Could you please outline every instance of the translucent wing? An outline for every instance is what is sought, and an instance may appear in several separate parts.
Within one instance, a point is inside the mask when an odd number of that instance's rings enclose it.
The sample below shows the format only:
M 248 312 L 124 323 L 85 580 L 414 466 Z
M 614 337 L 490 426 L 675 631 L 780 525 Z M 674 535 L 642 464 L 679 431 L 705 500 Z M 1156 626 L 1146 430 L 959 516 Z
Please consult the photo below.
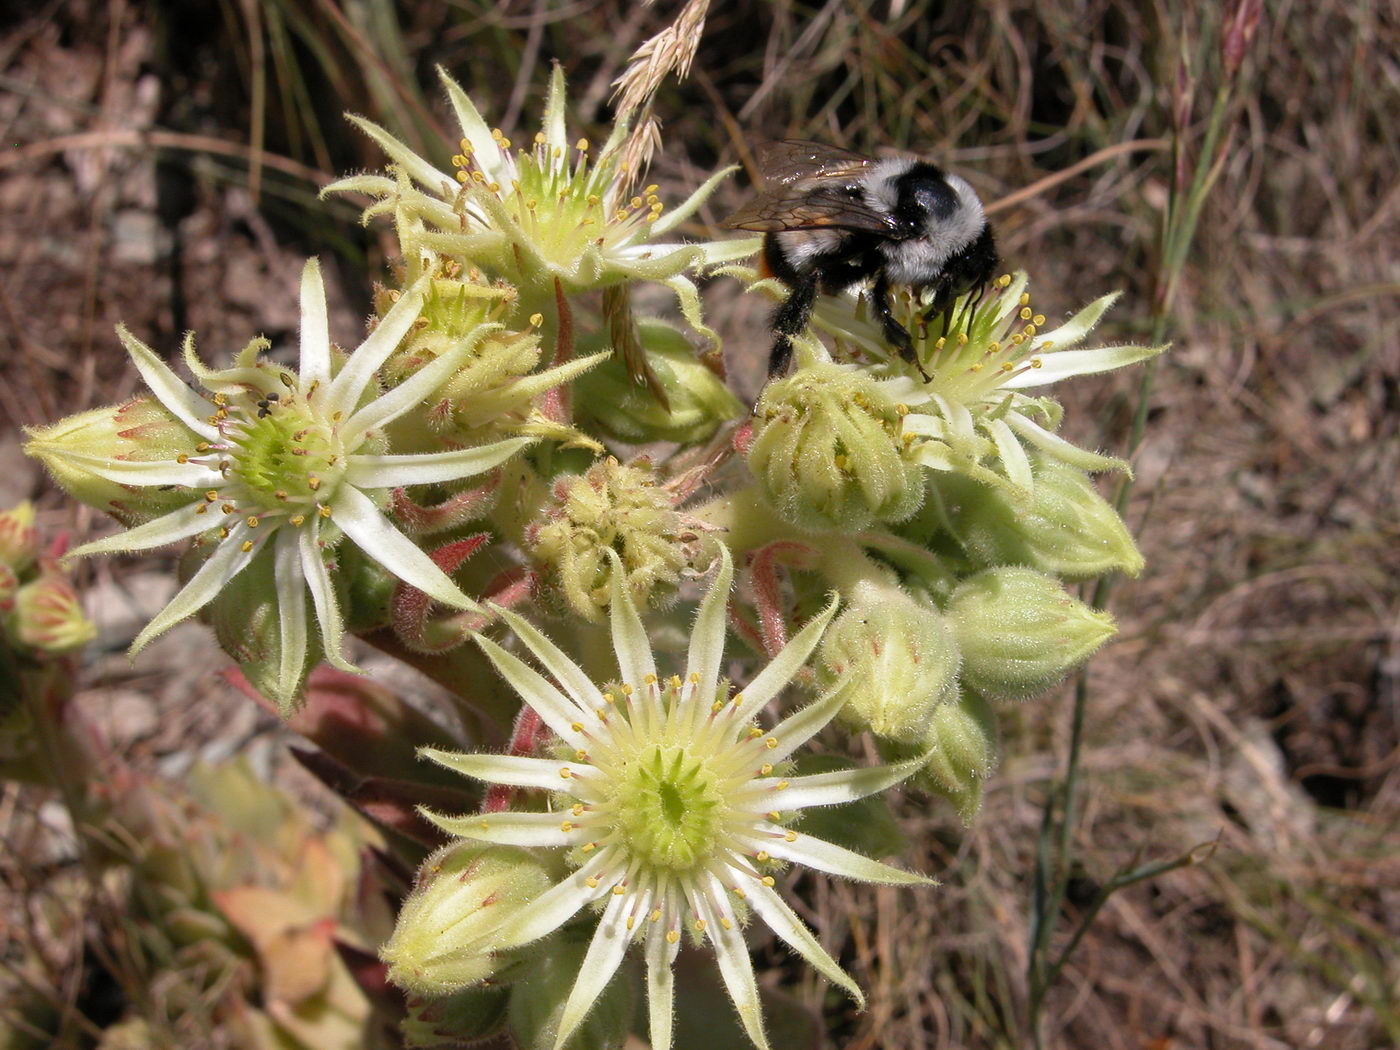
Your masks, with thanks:
M 724 221 L 728 227 L 761 232 L 828 228 L 870 232 L 893 238 L 903 236 L 902 226 L 888 214 L 867 204 L 861 185 L 874 161 L 862 155 L 817 143 L 786 139 L 761 148 L 759 161 L 766 189 Z
M 759 151 L 758 161 L 762 180 L 766 186 L 776 186 L 808 179 L 829 179 L 858 181 L 876 161 L 859 154 L 820 143 L 801 140 L 783 140 L 766 144 Z

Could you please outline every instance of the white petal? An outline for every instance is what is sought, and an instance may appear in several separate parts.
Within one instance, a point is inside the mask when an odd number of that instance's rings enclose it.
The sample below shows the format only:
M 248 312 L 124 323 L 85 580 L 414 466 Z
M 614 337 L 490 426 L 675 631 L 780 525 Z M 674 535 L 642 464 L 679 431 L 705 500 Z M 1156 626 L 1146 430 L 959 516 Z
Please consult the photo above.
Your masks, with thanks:
M 1082 449 L 1035 423 L 1018 412 L 1011 412 L 1006 418 L 1006 423 L 1017 433 L 1043 451 L 1073 466 L 1090 472 L 1117 470 L 1132 476 L 1131 468 L 1127 461 Z
M 543 145 L 550 153 L 547 163 L 567 164 L 568 160 L 567 152 L 570 145 L 567 141 L 565 119 L 566 91 L 565 79 L 561 65 L 556 62 L 553 67 L 547 94 L 542 125 L 542 129 L 545 139 Z M 555 163 L 552 154 L 555 149 L 565 151 L 563 158 Z
M 1081 341 L 1097 323 L 1102 316 L 1117 299 L 1121 293 L 1114 292 L 1101 297 L 1087 305 L 1056 329 L 1038 334 L 1032 346 L 1032 351 L 1047 343 L 1051 344 L 1055 347 L 1069 347 Z M 1020 301 L 1018 292 L 1015 301 Z
M 208 504 L 201 502 L 177 510 L 131 529 L 80 546 L 66 553 L 65 559 L 108 553 L 145 550 L 180 541 L 221 525 L 223 516 L 216 511 L 200 513 Z
M 587 750 L 587 738 L 583 733 L 572 728 L 574 724 L 587 724 L 586 719 L 597 719 L 596 713 L 587 713 L 536 671 L 484 635 L 476 634 L 474 638 L 499 672 L 529 706 L 534 709 L 557 735 L 576 750 Z
M 153 487 L 158 486 L 181 486 L 196 489 L 203 489 L 220 485 L 225 480 L 218 471 L 199 463 L 191 462 L 180 463 L 176 460 L 133 461 L 58 449 L 53 454 L 91 474 L 124 485 Z
M 820 697 L 791 714 L 775 726 L 768 735 L 778 740 L 778 746 L 771 751 L 765 752 L 765 761 L 775 763 L 784 760 L 828 724 L 846 704 L 845 689 L 851 677 L 849 672 L 837 679 Z
M 648 680 L 656 678 L 654 658 L 646 632 L 625 583 L 625 571 L 616 551 L 606 548 L 612 564 L 610 615 L 612 638 L 622 681 L 640 690 Z
M 907 778 L 925 764 L 926 756 L 922 756 L 898 764 L 856 768 L 789 778 L 787 787 L 768 796 L 771 801 L 770 808 L 786 811 L 851 802 L 881 791 Z M 753 782 L 754 787 L 774 787 L 781 782 L 774 777 Z
M 442 193 L 445 187 L 456 187 L 456 181 L 452 176 L 439 171 L 375 123 L 352 114 L 347 114 L 348 119 L 378 143 L 385 153 L 414 179 L 426 188 L 437 193 Z
M 352 354 L 330 385 L 328 394 L 324 403 L 328 408 L 349 414 L 354 413 L 364 392 L 373 382 L 375 373 L 394 350 L 418 318 L 422 306 L 423 292 L 429 278 L 425 276 L 402 295 L 369 335 Z
M 197 394 L 187 385 L 147 346 L 134 336 L 120 323 L 115 331 L 131 356 L 141 376 L 160 403 L 186 426 L 205 440 L 212 441 L 218 438 L 218 430 L 206 420 L 215 412 L 214 406 Z
M 840 876 L 882 884 L 931 886 L 938 885 L 936 881 L 917 874 L 900 870 L 844 848 L 809 835 L 798 834 L 794 842 L 787 842 L 785 833 L 755 841 L 755 850 L 763 849 L 775 857 L 803 864 L 813 869 Z
M 717 879 L 707 873 L 709 892 L 698 896 L 694 903 L 707 926 L 723 981 L 735 1006 L 746 1033 L 759 1050 L 768 1050 L 769 1045 L 763 1027 L 761 1002 L 747 947 L 722 886 Z M 725 928 L 722 919 L 728 921 L 729 928 Z
M 492 324 L 478 326 L 450 349 L 419 369 L 407 380 L 355 411 L 343 425 L 342 434 L 347 447 L 358 447 L 367 431 L 384 425 L 419 405 L 451 375 L 459 370 L 462 363 L 484 335 L 502 326 Z
M 555 930 L 590 902 L 610 892 L 611 883 L 600 878 L 610 867 L 616 867 L 616 857 L 606 848 L 597 853 L 595 857 L 515 913 L 513 917 L 496 930 L 493 939 L 498 950 L 517 947 L 535 940 Z M 586 881 L 592 876 L 600 879 L 597 887 L 589 887 Z
M 330 341 L 325 290 L 318 259 L 312 258 L 304 265 L 300 289 L 300 312 L 301 316 L 300 347 L 298 374 L 303 392 L 314 383 L 326 383 L 330 377 Z
M 442 67 L 438 67 L 438 73 L 447 91 L 463 136 L 467 139 L 473 153 L 471 158 L 489 179 L 508 186 L 509 179 L 500 177 L 508 166 L 501 158 L 501 150 L 491 136 L 490 129 L 466 94 Z
M 743 690 L 744 703 L 735 710 L 735 717 L 740 721 L 750 721 L 763 706 L 788 684 L 801 669 L 819 642 L 826 627 L 835 613 L 839 604 L 839 596 L 834 595 L 826 609 L 810 620 Z
M 727 629 L 727 607 L 733 572 L 732 558 L 726 545 L 720 544 L 719 571 L 701 603 L 692 629 L 687 662 L 687 680 L 693 675 L 697 677 L 696 694 L 708 702 L 715 698 Z
M 232 529 L 229 537 L 220 541 L 218 547 L 188 582 L 165 607 L 138 635 L 129 650 L 129 655 L 133 657 L 154 638 L 164 631 L 192 615 L 215 598 L 251 561 L 258 549 L 244 552 L 240 546 L 251 533 L 244 524 Z
M 307 651 L 306 596 L 296 535 L 287 530 L 280 530 L 274 541 L 274 585 L 276 590 L 279 625 L 279 641 L 277 681 L 279 703 L 294 695 L 300 682 Z
M 362 551 L 400 579 L 446 605 L 459 609 L 480 610 L 478 604 L 464 594 L 432 559 L 389 522 L 368 497 L 350 485 L 341 484 L 332 505 L 332 519 Z
M 647 994 L 651 1050 L 671 1050 L 673 1038 L 674 995 L 674 980 L 673 965 L 680 948 L 679 940 L 671 942 L 666 939 L 664 923 L 649 923 L 645 948 Z
M 373 456 L 353 455 L 348 458 L 345 480 L 356 488 L 373 489 L 452 481 L 480 474 L 504 462 L 537 439 L 531 438 L 512 438 L 484 446 L 433 453 Z
M 1024 369 L 1000 384 L 1003 389 L 1013 390 L 1028 389 L 1047 385 L 1071 377 L 1101 373 L 1124 367 L 1157 356 L 1167 348 L 1130 345 L 1123 345 L 1081 350 L 1054 351 L 1031 356 L 1042 362 L 1040 367 Z
M 624 927 L 624 919 L 632 902 L 624 895 L 614 895 L 607 904 L 580 968 L 580 972 L 563 1009 L 555 1042 L 555 1050 L 560 1050 L 582 1022 L 620 966 L 630 940 L 630 934 Z
M 561 815 L 553 813 L 531 812 L 500 812 L 473 814 L 457 817 L 437 813 L 426 807 L 419 807 L 418 812 L 435 825 L 450 834 L 458 837 L 502 845 L 548 848 L 557 848 L 582 843 L 582 838 L 577 830 L 563 831 Z
M 1034 486 L 1034 479 L 1030 463 L 1022 445 L 1006 422 L 1000 419 L 984 420 L 984 430 L 990 434 L 995 445 L 1007 479 L 1029 498 Z
M 778 936 L 828 979 L 848 992 L 855 1001 L 858 1009 L 865 1009 L 864 996 L 856 983 L 823 948 L 814 935 L 778 894 L 755 878 L 746 890 L 746 898 L 753 909 Z
M 583 712 L 596 711 L 604 705 L 602 693 L 586 672 L 575 663 L 544 634 L 518 614 L 498 606 L 492 606 L 492 610 L 504 620 L 541 664 Z
M 570 769 L 570 763 L 529 757 L 455 752 L 426 747 L 419 749 L 419 755 L 466 776 L 488 782 L 513 786 L 539 788 L 553 791 L 565 787 L 567 778 L 560 775 Z M 575 762 L 572 768 L 579 768 Z
M 296 532 L 303 576 L 310 592 L 319 627 L 324 657 L 327 662 L 338 669 L 352 673 L 361 673 L 342 653 L 344 629 L 338 601 L 319 547 L 319 527 L 316 521 Z

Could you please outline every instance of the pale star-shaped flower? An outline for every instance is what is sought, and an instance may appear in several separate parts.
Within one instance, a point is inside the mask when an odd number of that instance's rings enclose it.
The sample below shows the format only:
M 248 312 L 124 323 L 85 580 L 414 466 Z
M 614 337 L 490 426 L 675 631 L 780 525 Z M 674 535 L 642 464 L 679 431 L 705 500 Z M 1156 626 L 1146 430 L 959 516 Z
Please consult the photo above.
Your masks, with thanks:
M 259 357 L 267 341 L 255 340 L 240 352 L 232 368 L 209 371 L 194 355 L 192 338 L 186 338 L 184 359 L 207 392 L 193 391 L 152 350 L 121 327 L 117 331 L 154 396 L 189 432 L 189 449 L 171 458 L 140 462 L 119 460 L 66 448 L 33 451 L 65 459 L 73 467 L 125 485 L 188 489 L 189 504 L 126 531 L 79 547 L 69 557 L 153 548 L 203 534 L 215 544 L 213 552 L 172 600 L 140 633 L 130 649 L 133 656 L 157 635 L 206 606 L 265 550 L 273 560 L 279 627 L 277 686 L 283 703 L 296 694 L 308 650 L 306 595 L 309 591 L 327 661 L 352 670 L 340 651 L 345 630 L 326 559 L 345 537 L 396 577 L 445 604 L 462 610 L 478 608 L 425 553 L 394 526 L 382 512 L 383 496 L 393 487 L 455 481 L 494 468 L 532 441 L 518 438 L 476 448 L 417 454 L 388 455 L 382 427 L 414 408 L 463 362 L 487 325 L 389 391 L 379 395 L 375 373 L 417 319 L 422 306 L 424 281 L 402 295 L 361 345 L 336 369 L 329 336 L 325 294 L 319 264 L 311 259 L 302 273 L 300 363 L 296 373 Z
M 586 140 L 570 141 L 565 128 L 565 84 L 562 70 L 556 65 L 547 92 L 542 128 L 525 148 L 515 148 L 500 130 L 490 128 L 461 87 L 439 70 L 462 135 L 450 172 L 434 166 L 376 124 L 352 115 L 351 119 L 381 146 L 394 163 L 394 177 L 368 174 L 343 178 L 321 192 L 359 192 L 379 200 L 364 212 L 364 221 L 385 212 L 395 215 L 403 243 L 453 258 L 511 282 L 529 299 L 532 286 L 550 289 L 557 278 L 566 291 L 597 289 L 639 279 L 662 282 L 675 292 L 689 323 L 705 334 L 696 287 L 684 274 L 698 265 L 736 259 L 754 251 L 753 241 L 692 244 L 664 239 L 693 214 L 733 167 L 716 173 L 682 203 L 666 214 L 653 185 L 631 194 L 621 162 L 626 126 L 619 124 L 595 156 Z
M 849 802 L 888 788 L 914 771 L 922 761 L 801 776 L 790 774 L 789 757 L 833 718 L 843 703 L 843 683 L 766 730 L 754 719 L 806 663 L 836 609 L 835 601 L 811 622 L 738 694 L 720 679 L 732 563 L 723 547 L 717 578 L 698 609 L 683 677 L 660 678 L 642 622 L 614 566 L 610 629 L 622 683 L 616 693 L 605 691 L 536 628 L 514 613 L 501 613 L 546 675 L 483 636 L 477 639 L 497 669 L 560 739 L 557 759 L 423 751 L 442 765 L 486 782 L 551 791 L 552 805 L 545 812 L 491 812 L 460 817 L 426 814 L 453 835 L 491 843 L 565 849 L 575 870 L 546 892 L 512 913 L 488 940 L 494 950 L 527 944 L 555 930 L 592 902 L 603 902 L 598 925 L 561 1016 L 555 1047 L 563 1047 L 613 977 L 630 945 L 640 944 L 646 964 L 652 1050 L 669 1050 L 672 1041 L 673 965 L 683 932 L 712 945 L 725 984 L 752 1043 L 766 1049 L 758 990 L 741 926 L 754 913 L 816 969 L 862 1002 L 860 991 L 776 891 L 773 871 L 788 861 L 845 877 L 890 884 L 929 885 L 932 880 L 894 868 L 787 826 L 803 808 Z
M 1126 345 L 1076 349 L 1117 297 L 1116 292 L 1093 301 L 1056 329 L 1042 332 L 1046 318 L 1031 310 L 1025 272 L 999 277 L 981 293 L 973 292 L 955 302 L 947 335 L 938 317 L 924 323 L 925 302 L 914 296 L 899 295 L 893 304 L 895 317 L 908 329 L 928 380 L 893 351 L 857 293 L 821 297 L 813 313 L 814 326 L 838 337 L 875 362 L 883 391 L 909 410 L 903 421 L 903 436 L 915 442 L 911 457 L 932 470 L 956 471 L 1027 496 L 1035 484 L 1026 445 L 1086 471 L 1130 470 L 1126 461 L 1080 448 L 1056 434 L 1063 412 L 1056 400 L 1023 393 L 1072 377 L 1110 371 L 1153 357 L 1166 348 Z M 807 352 L 826 353 L 814 341 L 803 341 Z

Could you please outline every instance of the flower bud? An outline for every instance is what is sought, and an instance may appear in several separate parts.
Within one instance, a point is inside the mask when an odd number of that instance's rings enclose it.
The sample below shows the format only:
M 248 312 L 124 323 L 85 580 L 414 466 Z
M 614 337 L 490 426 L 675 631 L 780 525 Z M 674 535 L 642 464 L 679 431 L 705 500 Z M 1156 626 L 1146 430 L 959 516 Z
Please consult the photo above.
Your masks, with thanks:
M 19 578 L 14 569 L 4 562 L 0 560 L 0 612 L 7 611 L 13 607 L 12 599 L 20 585 Z
M 1032 456 L 1035 479 L 1029 503 L 1014 502 L 1006 491 L 947 473 L 934 475 L 933 484 L 944 507 L 947 524 L 972 559 L 984 565 L 1021 564 L 1071 580 L 1087 579 L 1116 570 L 1135 577 L 1145 564 L 1122 518 L 1099 493 L 1086 473 L 1051 456 Z
M 923 499 L 923 470 L 909 458 L 901 431 L 901 409 L 872 377 L 855 366 L 822 362 L 801 369 L 788 378 L 771 382 L 758 402 L 753 440 L 748 453 L 748 464 L 769 501 L 786 520 L 806 528 L 860 531 L 875 521 L 896 522 L 911 516 Z
M 46 571 L 33 581 L 19 588 L 13 599 L 13 607 L 9 618 L 11 635 L 20 643 L 52 654 L 68 653 L 82 647 L 96 635 L 96 626 L 84 615 L 78 594 L 67 578 L 57 571 Z
M 499 963 L 492 951 L 491 933 L 524 905 L 548 889 L 552 882 L 543 863 L 528 851 L 517 847 L 455 843 L 438 850 L 423 863 L 414 892 L 406 899 L 389 942 L 380 949 L 390 980 L 411 993 L 439 997 L 479 982 L 494 973 Z
M 194 454 L 197 438 L 153 397 L 138 397 L 121 405 L 102 407 L 75 415 L 48 426 L 29 429 L 25 452 L 39 459 L 63 490 L 85 504 L 109 513 L 127 527 L 136 525 L 187 505 L 199 496 L 186 489 L 145 484 L 127 486 L 95 475 L 85 461 L 148 461 L 176 459 L 180 454 Z
M 33 505 L 27 500 L 0 514 L 0 567 L 8 567 L 16 577 L 32 565 L 40 552 Z M 0 584 L 0 600 L 4 599 L 3 584 Z
M 723 422 L 742 416 L 745 408 L 712 370 L 697 357 L 682 333 L 659 321 L 645 319 L 637 322 L 638 335 L 650 367 L 667 398 L 669 409 L 629 377 L 625 363 L 619 354 L 577 381 L 575 405 L 579 416 L 594 423 L 605 435 L 616 440 L 639 444 L 656 441 L 695 444 L 709 439 Z
M 670 493 L 657 482 L 646 459 L 625 466 L 612 457 L 595 462 L 583 475 L 563 475 L 554 482 L 553 501 L 526 531 L 526 544 L 534 558 L 550 570 L 548 582 L 555 582 L 572 611 L 590 621 L 598 622 L 610 599 L 611 562 L 609 549 L 619 553 L 629 589 L 637 604 L 654 605 L 670 596 L 692 556 L 692 544 L 682 538 L 683 522 Z
M 911 778 L 911 782 L 925 790 L 948 798 L 955 806 L 964 824 L 970 824 L 980 808 L 985 778 L 989 776 L 997 761 L 997 723 L 995 713 L 983 698 L 969 691 L 953 702 L 940 705 L 932 712 L 922 745 L 929 754 L 928 763 Z
M 1111 615 L 1097 611 L 1070 595 L 1054 578 L 1027 568 L 1005 567 L 985 570 L 965 579 L 954 591 L 947 609 L 954 637 L 963 655 L 962 682 L 987 696 L 1023 699 L 1048 689 L 1097 650 L 1117 630 Z
M 923 736 L 932 710 L 955 694 L 960 658 L 943 614 L 892 587 L 876 601 L 859 602 L 846 608 L 827 630 L 821 646 L 821 664 L 828 681 L 852 671 L 846 690 L 847 700 L 841 716 L 858 729 L 868 728 L 878 736 L 899 741 L 917 741 Z
M 511 990 L 509 1014 L 511 1032 L 521 1050 L 555 1050 L 559 1025 L 572 987 L 582 967 L 588 943 L 557 937 L 547 950 L 532 955 L 528 972 Z M 564 1050 L 621 1050 L 626 1043 L 636 1004 L 632 976 L 624 968 L 613 977 L 581 1023 L 564 1045 Z

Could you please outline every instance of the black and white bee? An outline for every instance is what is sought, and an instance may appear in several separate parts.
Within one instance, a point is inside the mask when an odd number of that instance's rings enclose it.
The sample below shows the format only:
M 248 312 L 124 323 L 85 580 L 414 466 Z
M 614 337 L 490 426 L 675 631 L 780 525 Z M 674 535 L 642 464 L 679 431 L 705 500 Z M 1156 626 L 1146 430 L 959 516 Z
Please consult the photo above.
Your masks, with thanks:
M 771 144 L 758 157 L 765 188 L 754 200 L 725 220 L 728 227 L 764 233 L 762 259 L 766 272 L 789 286 L 790 294 L 771 319 L 775 338 L 769 362 L 770 376 L 784 371 L 792 355 L 792 337 L 806 329 L 818 293 L 835 294 L 867 279 L 872 281 L 871 302 L 888 342 L 928 378 L 917 358 L 909 332 L 892 316 L 889 299 L 892 287 L 909 287 L 914 293 L 934 292 L 923 321 L 943 314 L 946 328 L 952 305 L 959 295 L 985 287 L 999 262 L 993 236 L 978 195 L 966 181 L 927 162 L 911 158 L 874 159 L 819 143 L 791 140 Z

